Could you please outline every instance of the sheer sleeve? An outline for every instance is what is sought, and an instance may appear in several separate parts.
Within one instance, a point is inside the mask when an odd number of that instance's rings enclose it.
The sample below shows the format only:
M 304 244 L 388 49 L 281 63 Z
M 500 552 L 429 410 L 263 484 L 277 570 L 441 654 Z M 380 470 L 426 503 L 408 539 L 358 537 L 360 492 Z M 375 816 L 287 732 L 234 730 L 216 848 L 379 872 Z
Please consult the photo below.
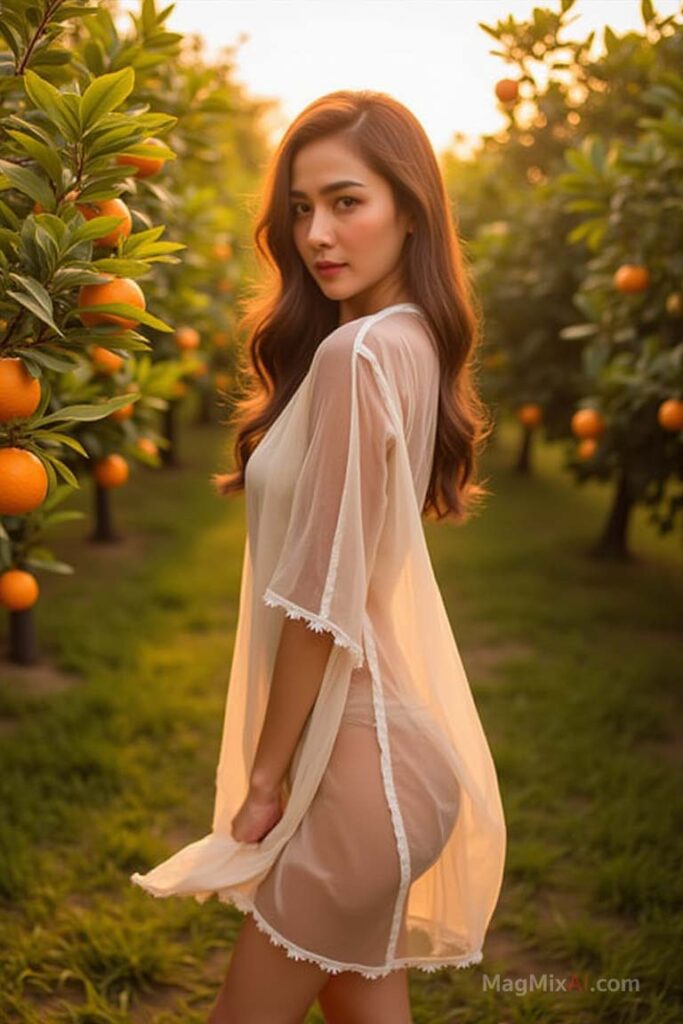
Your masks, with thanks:
M 351 650 L 355 668 L 363 664 L 362 634 L 366 597 L 382 529 L 386 518 L 389 451 L 396 438 L 394 423 L 372 363 L 353 347 L 353 337 L 327 339 L 315 354 L 309 393 L 307 446 L 293 496 L 290 517 L 281 551 L 263 598 L 267 605 L 283 607 L 288 617 L 305 619 L 312 630 L 331 632 L 335 643 Z

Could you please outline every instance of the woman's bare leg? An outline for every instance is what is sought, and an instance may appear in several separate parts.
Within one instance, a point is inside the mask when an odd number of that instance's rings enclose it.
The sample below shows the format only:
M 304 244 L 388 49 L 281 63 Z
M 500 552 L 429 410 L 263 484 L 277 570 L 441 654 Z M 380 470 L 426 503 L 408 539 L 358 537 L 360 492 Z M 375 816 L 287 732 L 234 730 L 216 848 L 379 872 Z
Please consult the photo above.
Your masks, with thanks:
M 282 947 L 274 945 L 266 934 L 258 929 L 252 915 L 247 914 L 234 947 L 225 978 L 206 1024 L 302 1024 L 308 1011 L 330 974 L 312 962 L 290 958 Z
M 330 977 L 318 995 L 318 1001 L 323 1012 L 326 1024 L 412 1024 L 406 968 L 392 972 L 383 978 L 369 979 L 356 972 L 347 971 Z

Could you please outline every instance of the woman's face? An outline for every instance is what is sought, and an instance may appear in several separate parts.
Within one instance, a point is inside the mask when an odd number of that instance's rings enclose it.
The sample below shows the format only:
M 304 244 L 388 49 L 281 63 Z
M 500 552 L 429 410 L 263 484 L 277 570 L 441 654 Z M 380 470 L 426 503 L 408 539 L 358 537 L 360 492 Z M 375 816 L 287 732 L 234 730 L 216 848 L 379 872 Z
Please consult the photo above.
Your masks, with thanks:
M 303 262 L 325 295 L 340 303 L 340 324 L 399 302 L 412 300 L 406 293 L 402 273 L 402 248 L 411 225 L 408 217 L 397 212 L 389 183 L 373 171 L 338 137 L 329 137 L 304 145 L 293 158 L 290 202 L 294 242 Z M 340 270 L 326 274 L 315 264 L 322 260 L 343 264 Z

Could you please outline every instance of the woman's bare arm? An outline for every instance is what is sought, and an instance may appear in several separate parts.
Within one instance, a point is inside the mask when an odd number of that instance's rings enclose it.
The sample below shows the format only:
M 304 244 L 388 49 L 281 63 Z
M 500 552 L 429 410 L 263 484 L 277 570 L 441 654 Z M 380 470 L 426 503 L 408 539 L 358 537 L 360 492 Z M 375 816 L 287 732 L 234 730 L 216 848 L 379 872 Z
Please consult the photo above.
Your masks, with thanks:
M 327 632 L 318 633 L 310 629 L 303 620 L 296 620 L 285 617 L 275 660 L 267 709 L 250 778 L 250 793 L 266 797 L 276 793 L 284 780 L 295 751 L 298 740 L 317 697 L 333 643 L 333 637 Z

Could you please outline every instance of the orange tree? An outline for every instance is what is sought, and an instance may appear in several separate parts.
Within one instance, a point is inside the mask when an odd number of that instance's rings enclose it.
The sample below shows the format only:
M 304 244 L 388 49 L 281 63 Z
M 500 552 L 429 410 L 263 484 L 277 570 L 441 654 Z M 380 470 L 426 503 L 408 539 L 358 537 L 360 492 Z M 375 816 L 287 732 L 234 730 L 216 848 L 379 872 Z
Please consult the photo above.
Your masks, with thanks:
M 648 37 L 629 32 L 621 41 L 607 28 L 605 34 L 606 54 L 594 59 L 589 54 L 592 37 L 577 43 L 563 43 L 558 39 L 573 1 L 564 0 L 558 12 L 536 9 L 528 23 L 509 18 L 485 29 L 500 45 L 495 52 L 515 68 L 515 78 L 502 79 L 495 90 L 509 122 L 496 137 L 485 138 L 477 163 L 482 173 L 470 170 L 465 192 L 455 185 L 458 162 L 452 157 L 446 161 L 447 174 L 460 198 L 465 229 L 474 235 L 471 245 L 484 305 L 486 333 L 481 380 L 491 402 L 515 411 L 523 426 L 519 468 L 527 468 L 530 438 L 542 423 L 547 439 L 572 439 L 567 465 L 582 474 L 590 461 L 600 427 L 595 416 L 574 418 L 594 398 L 585 374 L 586 362 L 583 352 L 593 333 L 593 325 L 577 322 L 577 309 L 587 315 L 582 303 L 591 280 L 589 241 L 597 225 L 583 222 L 594 196 L 568 197 L 557 183 L 570 166 L 587 163 L 582 141 L 607 129 L 627 145 L 638 145 L 642 117 L 659 115 L 656 93 L 647 88 L 680 65 L 680 27 L 673 18 L 659 19 L 648 2 L 641 5 Z M 619 548 L 604 538 L 596 546 L 596 554 L 618 553 Z
M 630 511 L 637 502 L 650 507 L 652 520 L 662 533 L 672 530 L 683 508 L 683 127 L 683 77 L 669 72 L 649 91 L 648 102 L 661 104 L 661 116 L 642 118 L 643 135 L 635 144 L 614 143 L 608 148 L 598 136 L 586 140 L 579 153 L 572 153 L 571 170 L 557 179 L 557 189 L 572 198 L 569 205 L 586 212 L 586 219 L 572 237 L 585 240 L 593 254 L 576 300 L 586 319 L 567 330 L 588 339 L 583 349 L 583 397 L 571 425 L 575 435 L 590 443 L 570 463 L 580 481 L 591 478 L 616 480 L 615 499 L 598 545 L 598 552 L 623 558 L 628 554 L 627 535 Z M 587 408 L 593 412 L 593 423 L 581 429 L 580 414 Z M 683 62 L 683 35 L 679 35 L 680 58 Z
M 181 37 L 167 31 L 165 23 L 172 8 L 158 10 L 154 0 L 143 0 L 138 16 L 131 14 L 128 32 L 116 25 L 117 3 L 109 0 L 98 17 L 88 19 L 78 26 L 78 48 L 85 60 L 93 45 L 99 48 L 99 62 L 103 68 L 117 67 L 125 60 L 136 66 L 136 78 L 130 101 L 141 107 L 148 104 L 176 118 L 167 140 L 180 159 L 167 165 L 162 174 L 142 178 L 137 171 L 128 183 L 136 199 L 136 211 L 151 222 L 170 219 L 171 236 L 183 239 L 189 253 L 180 267 L 158 265 L 154 278 L 154 301 L 168 320 L 178 325 L 173 335 L 152 333 L 153 359 L 180 363 L 182 379 L 175 381 L 165 397 L 170 401 L 164 413 L 165 444 L 161 455 L 166 463 L 179 464 L 176 448 L 180 407 L 186 394 L 199 399 L 201 419 L 211 420 L 216 390 L 230 390 L 235 378 L 237 339 L 235 329 L 241 286 L 241 274 L 250 228 L 249 198 L 255 189 L 265 160 L 266 145 L 259 121 L 271 102 L 251 100 L 234 80 L 234 66 L 229 56 L 208 60 L 199 37 Z
M 163 115 L 143 114 L 136 118 L 113 112 L 131 91 L 134 74 L 130 68 L 91 80 L 82 93 L 60 90 L 20 62 L 21 72 L 2 82 L 3 131 L 0 187 L 5 195 L 0 205 L 0 379 L 5 380 L 0 397 L 0 501 L 1 529 L 0 600 L 11 612 L 10 648 L 15 660 L 34 660 L 36 651 L 28 615 L 38 588 L 27 576 L 38 567 L 65 571 L 45 546 L 39 526 L 54 525 L 45 509 L 29 526 L 24 518 L 41 508 L 60 475 L 71 488 L 79 485 L 63 454 L 64 450 L 82 457 L 92 454 L 69 431 L 78 424 L 103 420 L 139 400 L 137 391 L 106 401 L 100 392 L 88 402 L 65 403 L 58 385 L 62 376 L 85 361 L 85 352 L 123 358 L 132 351 L 149 347 L 144 337 L 132 329 L 142 321 L 162 331 L 171 328 L 145 310 L 144 294 L 133 278 L 146 274 L 163 244 L 126 232 L 120 209 L 112 216 L 100 216 L 99 204 L 112 198 L 112 185 L 125 177 L 127 170 L 114 162 L 112 155 L 171 122 Z M 117 254 L 94 260 L 93 245 L 117 246 Z M 89 296 L 89 288 L 114 288 L 109 296 Z

